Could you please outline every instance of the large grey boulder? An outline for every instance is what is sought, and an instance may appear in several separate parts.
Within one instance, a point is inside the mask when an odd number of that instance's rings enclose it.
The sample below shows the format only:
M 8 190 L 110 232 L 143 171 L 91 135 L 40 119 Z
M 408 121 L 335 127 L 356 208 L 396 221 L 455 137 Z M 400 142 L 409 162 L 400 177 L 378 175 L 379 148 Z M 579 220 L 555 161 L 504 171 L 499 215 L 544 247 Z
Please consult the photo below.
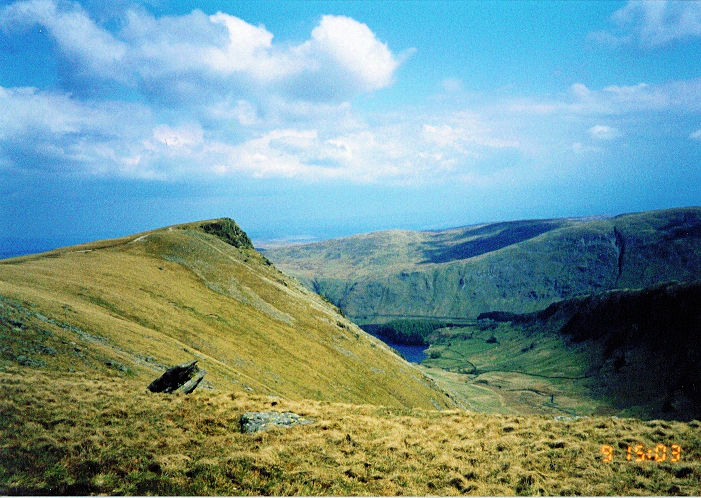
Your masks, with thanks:
M 191 393 L 201 382 L 206 372 L 205 370 L 200 370 L 197 364 L 197 359 L 193 361 L 179 365 L 174 366 L 166 370 L 166 372 L 149 384 L 148 389 L 153 392 L 162 393 L 181 392 L 185 394 Z
M 241 416 L 240 421 L 241 432 L 248 433 L 252 433 L 265 430 L 275 426 L 288 428 L 297 425 L 305 425 L 312 424 L 314 421 L 291 412 L 246 412 Z

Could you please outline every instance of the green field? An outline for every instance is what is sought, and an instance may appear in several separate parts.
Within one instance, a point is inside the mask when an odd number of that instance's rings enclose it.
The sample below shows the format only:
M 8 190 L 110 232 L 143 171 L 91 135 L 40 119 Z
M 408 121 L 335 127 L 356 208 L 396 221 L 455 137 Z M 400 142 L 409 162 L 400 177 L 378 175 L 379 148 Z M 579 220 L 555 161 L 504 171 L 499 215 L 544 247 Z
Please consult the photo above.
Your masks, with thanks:
M 559 302 L 539 312 L 529 314 L 487 313 L 485 317 L 468 324 L 436 328 L 424 337 L 430 345 L 421 366 L 444 390 L 451 392 L 462 407 L 489 413 L 552 414 L 584 415 L 609 414 L 647 418 L 690 419 L 701 418 L 701 391 L 698 386 L 701 379 L 701 345 L 697 339 L 701 323 L 701 282 L 682 284 L 663 284 L 640 290 L 620 290 Z M 418 329 L 429 330 L 424 319 Z M 389 322 L 401 324 L 410 330 L 405 321 Z

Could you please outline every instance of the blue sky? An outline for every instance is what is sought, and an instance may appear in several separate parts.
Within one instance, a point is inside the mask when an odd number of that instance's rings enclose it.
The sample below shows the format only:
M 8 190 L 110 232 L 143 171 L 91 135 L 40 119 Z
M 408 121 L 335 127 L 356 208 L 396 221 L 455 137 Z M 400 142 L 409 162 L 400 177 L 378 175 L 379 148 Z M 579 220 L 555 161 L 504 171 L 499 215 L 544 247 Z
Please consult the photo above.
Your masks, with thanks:
M 701 2 L 682 2 L 376 2 L 230 2 L 102 1 L 23 0 L 0 3 L 0 234 L 4 247 L 25 243 L 59 245 L 121 235 L 175 223 L 222 216 L 234 217 L 255 240 L 324 238 L 387 228 L 429 229 L 500 220 L 605 214 L 701 204 Z

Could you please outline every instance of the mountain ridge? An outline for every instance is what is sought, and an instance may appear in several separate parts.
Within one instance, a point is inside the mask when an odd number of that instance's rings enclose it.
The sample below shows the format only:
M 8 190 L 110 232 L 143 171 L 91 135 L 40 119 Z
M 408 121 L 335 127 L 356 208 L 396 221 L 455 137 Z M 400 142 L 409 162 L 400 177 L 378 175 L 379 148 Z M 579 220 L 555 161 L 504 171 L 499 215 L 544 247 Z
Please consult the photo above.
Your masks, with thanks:
M 701 246 L 699 242 L 701 222 L 701 207 L 689 207 L 612 216 L 519 221 L 474 226 L 437 232 L 402 232 L 401 238 L 391 237 L 391 233 L 365 234 L 349 238 L 268 250 L 263 252 L 284 271 L 296 277 L 308 287 L 325 296 L 359 323 L 371 323 L 392 316 L 419 316 L 475 318 L 480 313 L 496 309 L 514 312 L 535 311 L 559 300 L 609 289 L 643 287 L 667 280 L 695 280 L 701 273 Z
M 607 413 L 582 418 L 567 413 L 568 393 L 557 393 L 547 412 L 538 415 L 510 412 L 497 414 L 435 408 L 462 406 L 456 398 L 448 398 L 421 374 L 425 369 L 405 364 L 382 343 L 362 332 L 326 301 L 283 274 L 252 248 L 235 246 L 227 234 L 206 233 L 201 221 L 0 262 L 0 482 L 0 494 L 253 495 L 521 495 L 695 494 L 701 483 L 699 423 L 612 417 Z M 167 366 L 194 358 L 208 371 L 202 386 L 190 395 L 156 395 L 144 387 Z M 240 418 L 250 412 L 293 412 L 313 423 L 252 434 L 241 433 Z M 470 340 L 482 350 L 499 346 L 488 334 L 498 334 L 508 325 L 484 321 Z M 511 397 L 546 397 L 540 377 L 514 383 Z M 483 397 L 486 388 L 509 380 L 493 369 L 470 391 Z M 626 446 L 644 461 L 646 448 L 651 456 L 642 463 L 626 461 Z M 527 350 L 542 353 L 549 343 Z M 563 368 L 551 362 L 546 367 L 558 372 Z M 465 375 L 455 374 L 463 386 Z
M 26 363 L 40 368 L 77 369 L 91 376 L 135 376 L 148 384 L 163 367 L 197 358 L 207 373 L 206 381 L 215 388 L 300 398 L 432 408 L 451 406 L 451 402 L 422 373 L 338 313 L 337 309 L 281 273 L 251 246 L 249 237 L 232 220 L 219 219 L 171 226 L 115 239 L 95 242 L 0 261 L 0 329 L 4 346 L 0 354 L 0 366 Z

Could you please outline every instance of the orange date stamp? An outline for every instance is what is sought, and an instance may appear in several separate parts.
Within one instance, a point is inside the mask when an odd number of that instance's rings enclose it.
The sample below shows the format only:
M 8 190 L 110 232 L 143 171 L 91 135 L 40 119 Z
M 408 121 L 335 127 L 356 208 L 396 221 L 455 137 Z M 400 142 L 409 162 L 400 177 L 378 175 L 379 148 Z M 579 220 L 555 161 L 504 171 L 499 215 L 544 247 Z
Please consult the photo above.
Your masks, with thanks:
M 625 460 L 639 462 L 647 461 L 662 462 L 666 461 L 673 462 L 679 462 L 682 457 L 682 448 L 677 444 L 673 444 L 669 447 L 663 444 L 658 444 L 653 448 L 646 448 L 641 444 L 633 446 L 627 446 L 625 454 Z M 601 446 L 602 462 L 613 462 L 615 450 L 613 446 L 605 444 Z

